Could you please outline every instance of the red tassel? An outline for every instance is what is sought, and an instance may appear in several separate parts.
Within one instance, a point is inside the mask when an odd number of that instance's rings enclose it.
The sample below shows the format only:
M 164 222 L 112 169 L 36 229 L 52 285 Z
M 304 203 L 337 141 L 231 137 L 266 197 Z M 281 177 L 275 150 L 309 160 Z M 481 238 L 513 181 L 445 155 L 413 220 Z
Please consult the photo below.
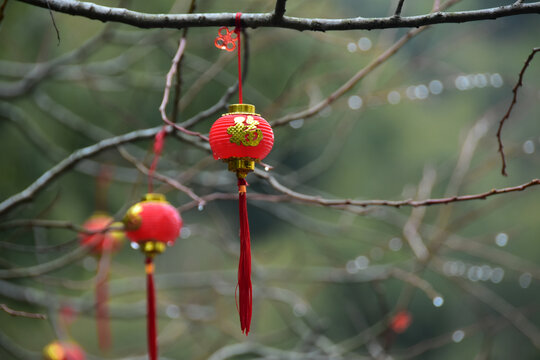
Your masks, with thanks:
M 103 239 L 103 249 L 100 260 L 98 264 L 98 272 L 96 278 L 96 286 L 95 290 L 96 302 L 96 317 L 98 337 L 98 343 L 101 350 L 104 351 L 110 349 L 112 341 L 111 340 L 111 333 L 109 320 L 108 301 L 108 281 L 111 258 L 111 252 L 112 244 L 107 237 Z
M 156 316 L 156 306 L 155 289 L 153 275 L 154 271 L 154 267 L 153 260 L 151 256 L 147 256 L 145 262 L 145 268 L 147 276 L 147 325 L 148 347 L 149 360 L 157 360 L 157 353 L 158 355 L 157 346 Z
M 240 255 L 238 271 L 238 277 L 239 305 L 237 305 L 239 313 L 242 332 L 247 336 L 250 330 L 250 326 L 252 314 L 252 294 L 251 271 L 251 260 L 250 237 L 249 224 L 248 220 L 246 190 L 247 182 L 242 178 L 238 179 L 239 197 L 240 236 Z
M 109 349 L 111 345 L 111 333 L 109 323 L 109 315 L 107 303 L 108 297 L 108 289 L 107 276 L 105 275 L 102 279 L 98 279 L 96 286 L 96 315 L 97 319 L 98 339 L 99 346 L 102 351 L 105 351 Z

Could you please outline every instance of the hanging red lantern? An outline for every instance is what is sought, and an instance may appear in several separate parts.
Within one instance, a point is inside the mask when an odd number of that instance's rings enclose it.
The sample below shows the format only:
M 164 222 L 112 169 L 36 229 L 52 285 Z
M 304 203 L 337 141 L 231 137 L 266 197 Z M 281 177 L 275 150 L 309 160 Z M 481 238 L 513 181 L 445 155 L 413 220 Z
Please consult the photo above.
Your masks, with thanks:
M 412 316 L 409 311 L 403 310 L 395 314 L 392 318 L 390 322 L 390 328 L 397 334 L 405 332 L 411 324 L 412 322 Z
M 82 226 L 85 230 L 92 231 L 96 233 L 80 233 L 79 235 L 81 246 L 86 246 L 90 247 L 93 254 L 101 257 L 99 262 L 98 271 L 96 278 L 95 296 L 96 300 L 96 319 L 98 335 L 98 342 L 101 350 L 107 350 L 111 345 L 111 335 L 107 303 L 108 301 L 108 288 L 107 284 L 110 262 L 110 256 L 112 252 L 116 252 L 123 244 L 125 236 L 122 230 L 105 230 L 110 227 L 117 228 L 124 226 L 120 223 L 114 223 L 114 219 L 110 216 L 103 212 L 95 212 Z
M 92 251 L 94 254 L 101 255 L 106 250 L 112 252 L 119 250 L 123 243 L 125 237 L 123 231 L 119 230 L 112 230 L 104 232 L 99 232 L 110 227 L 116 228 L 122 223 L 113 223 L 115 220 L 104 212 L 95 212 L 82 226 L 85 230 L 92 231 L 97 231 L 94 234 L 84 233 L 79 234 L 81 246 L 92 246 Z
M 238 272 L 238 289 L 239 297 L 238 306 L 242 333 L 249 334 L 252 314 L 251 255 L 249 225 L 247 213 L 246 182 L 245 178 L 249 172 L 254 170 L 255 164 L 267 156 L 272 149 L 274 138 L 272 129 L 267 121 L 255 112 L 255 106 L 248 104 L 231 104 L 229 108 L 229 113 L 222 115 L 213 125 L 210 131 L 209 140 L 214 158 L 227 162 L 229 170 L 236 173 L 238 180 L 240 228 L 240 256 Z
M 164 195 L 156 193 L 148 193 L 143 197 L 142 201 L 132 206 L 127 212 L 123 221 L 125 225 L 126 234 L 131 241 L 137 243 L 145 254 L 154 254 L 163 252 L 167 245 L 172 246 L 179 235 L 182 224 L 182 220 L 177 210 L 167 202 Z
M 43 348 L 43 356 L 44 360 L 85 360 L 86 358 L 84 351 L 76 344 L 72 342 L 66 342 L 54 341 Z
M 210 131 L 209 138 L 210 145 L 215 159 L 221 159 L 229 163 L 229 170 L 246 174 L 250 171 L 254 170 L 254 163 L 263 159 L 268 155 L 272 148 L 274 140 L 274 137 L 272 129 L 268 122 L 258 114 L 255 113 L 255 106 L 248 104 L 233 104 L 229 106 L 229 113 L 222 115 L 213 125 Z
M 154 268 L 153 259 L 156 254 L 160 254 L 165 250 L 167 245 L 172 246 L 179 235 L 182 225 L 182 220 L 177 210 L 167 202 L 164 195 L 156 193 L 148 193 L 143 197 L 142 201 L 129 208 L 123 220 L 128 238 L 137 245 L 146 256 L 145 265 L 145 269 L 147 277 L 147 327 L 149 359 L 154 360 L 158 359 L 157 340 L 156 305 L 154 279 L 153 278 Z

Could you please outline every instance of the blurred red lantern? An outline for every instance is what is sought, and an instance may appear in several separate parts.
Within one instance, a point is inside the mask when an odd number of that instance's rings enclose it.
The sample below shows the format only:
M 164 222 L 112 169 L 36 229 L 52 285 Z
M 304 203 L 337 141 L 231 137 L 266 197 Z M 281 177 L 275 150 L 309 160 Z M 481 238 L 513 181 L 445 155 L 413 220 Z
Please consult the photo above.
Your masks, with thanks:
M 89 218 L 82 226 L 85 230 L 92 231 L 96 231 L 97 233 L 92 234 L 84 233 L 79 234 L 81 245 L 86 246 L 93 246 L 92 252 L 96 254 L 102 254 L 105 249 L 113 252 L 118 250 L 123 245 L 124 235 L 123 231 L 119 230 L 111 230 L 104 232 L 99 232 L 109 227 L 116 227 L 123 225 L 120 223 L 113 223 L 114 219 L 105 213 L 101 212 L 97 212 Z
M 274 137 L 272 129 L 267 121 L 255 113 L 255 106 L 248 104 L 231 104 L 229 108 L 229 113 L 222 115 L 212 126 L 209 135 L 209 142 L 215 159 L 219 159 L 227 162 L 229 170 L 236 173 L 238 180 L 240 228 L 240 257 L 238 269 L 238 290 L 239 296 L 238 307 L 242 333 L 249 334 L 252 314 L 251 252 L 249 225 L 247 213 L 246 182 L 245 178 L 247 174 L 255 169 L 255 163 L 265 158 L 271 150 L 274 142 Z
M 395 314 L 390 323 L 390 328 L 396 333 L 402 333 L 406 331 L 412 322 L 412 316 L 408 311 L 404 310 L 402 310 Z
M 166 245 L 173 245 L 180 232 L 182 225 L 182 220 L 177 210 L 167 202 L 164 195 L 155 193 L 150 193 L 145 195 L 141 202 L 137 203 L 128 209 L 123 221 L 125 225 L 126 234 L 129 239 L 141 246 L 141 250 L 147 254 L 152 254 L 164 252 Z
M 174 207 L 167 202 L 164 195 L 156 193 L 147 193 L 141 201 L 129 208 L 123 220 L 128 238 L 132 241 L 137 244 L 146 256 L 145 265 L 145 269 L 147 277 L 147 328 L 149 360 L 158 360 L 157 337 L 157 330 L 155 288 L 153 276 L 154 270 L 153 259 L 155 255 L 161 253 L 165 250 L 167 245 L 173 245 L 180 232 L 183 223 L 179 213 Z
M 105 230 L 111 227 L 119 228 L 124 226 L 120 223 L 114 223 L 114 219 L 104 212 L 97 211 L 82 226 L 85 230 L 92 231 L 96 233 L 80 233 L 79 235 L 81 246 L 86 246 L 91 247 L 92 251 L 95 255 L 103 255 L 99 262 L 98 273 L 96 277 L 96 287 L 95 291 L 96 303 L 96 320 L 97 324 L 99 345 L 102 350 L 107 350 L 111 344 L 111 333 L 109 325 L 109 317 L 107 305 L 108 299 L 108 289 L 107 284 L 110 262 L 110 254 L 120 249 L 123 244 L 125 237 L 123 231 L 119 230 Z
M 43 350 L 43 356 L 44 360 L 85 360 L 86 358 L 85 354 L 81 348 L 76 344 L 72 342 L 66 342 L 54 341 L 47 345 Z

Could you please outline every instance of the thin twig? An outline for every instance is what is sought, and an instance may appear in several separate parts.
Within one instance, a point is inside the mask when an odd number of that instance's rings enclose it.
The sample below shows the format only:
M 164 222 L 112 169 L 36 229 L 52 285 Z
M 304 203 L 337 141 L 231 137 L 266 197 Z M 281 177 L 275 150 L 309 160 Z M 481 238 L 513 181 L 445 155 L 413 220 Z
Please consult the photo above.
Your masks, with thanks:
M 55 30 L 57 38 L 57 46 L 61 45 L 60 44 L 61 39 L 60 38 L 59 30 L 55 21 L 54 16 L 49 3 L 49 0 L 46 0 L 48 9 L 49 11 L 53 26 Z
M 395 17 L 400 17 L 401 15 L 403 5 L 404 1 L 405 0 L 399 0 L 399 1 L 394 14 Z
M 36 313 L 32 313 L 21 311 L 14 310 L 10 308 L 5 304 L 0 304 L 0 309 L 12 316 L 17 317 L 22 317 L 36 319 L 47 319 L 47 315 L 43 314 Z
M 183 58 L 183 53 L 176 66 L 176 76 L 174 96 L 173 103 L 173 107 L 171 112 L 171 116 L 172 122 L 176 123 L 180 106 L 181 91 L 182 79 L 180 69 Z M 192 0 L 189 7 L 188 12 L 190 14 L 194 12 L 196 7 L 196 0 Z M 188 29 L 187 27 L 183 31 L 182 36 L 183 40 L 187 38 Z
M 477 10 L 452 12 L 442 12 L 406 17 L 393 17 L 365 18 L 361 17 L 342 19 L 310 18 L 303 18 L 283 16 L 277 23 L 273 13 L 255 13 L 242 15 L 242 23 L 245 28 L 276 27 L 307 31 L 362 30 L 409 27 L 407 28 L 446 23 L 459 23 L 495 19 L 502 17 L 526 14 L 540 13 L 540 2 L 524 3 Z M 98 5 L 94 3 L 70 0 L 18 0 L 32 5 L 47 8 L 47 1 L 53 10 L 67 14 L 76 15 L 105 22 L 109 21 L 122 23 L 142 28 L 171 28 L 235 26 L 235 13 L 167 14 L 151 14 Z
M 530 63 L 534 57 L 536 53 L 540 51 L 540 47 L 536 48 L 533 48 L 532 52 L 530 53 L 521 70 L 519 74 L 519 77 L 517 82 L 512 90 L 513 96 L 510 106 L 508 108 L 506 113 L 500 121 L 498 129 L 496 135 L 498 143 L 498 152 L 500 153 L 502 162 L 501 174 L 507 177 L 506 166 L 506 162 L 501 136 L 502 129 L 505 122 L 509 117 L 517 101 L 517 94 L 518 90 L 523 84 L 523 76 Z
M 166 107 L 169 99 L 170 91 L 172 84 L 174 76 L 177 72 L 178 64 L 183 54 L 185 48 L 186 40 L 183 36 L 179 41 L 179 45 L 176 53 L 172 61 L 172 64 L 166 77 L 166 83 L 163 96 L 162 102 L 159 108 L 162 120 L 168 125 L 173 127 L 177 130 L 188 135 L 200 137 L 203 140 L 208 141 L 208 137 L 205 136 L 198 132 L 191 131 L 179 125 L 174 123 L 168 119 L 166 112 Z

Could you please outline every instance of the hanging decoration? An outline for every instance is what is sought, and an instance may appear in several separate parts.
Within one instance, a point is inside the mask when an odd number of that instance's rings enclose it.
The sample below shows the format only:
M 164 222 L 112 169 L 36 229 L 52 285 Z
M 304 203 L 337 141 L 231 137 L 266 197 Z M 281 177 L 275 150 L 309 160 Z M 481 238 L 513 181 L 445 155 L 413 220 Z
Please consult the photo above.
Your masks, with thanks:
M 212 125 L 209 135 L 209 140 L 214 158 L 228 163 L 229 171 L 235 172 L 238 180 L 240 231 L 240 254 L 238 270 L 238 281 L 237 285 L 238 295 L 237 305 L 240 318 L 241 329 L 244 334 L 249 335 L 252 313 L 251 253 L 250 237 L 247 207 L 246 188 L 248 184 L 245 179 L 249 172 L 255 170 L 255 163 L 260 161 L 266 157 L 272 149 L 274 138 L 272 129 L 267 121 L 255 112 L 255 105 L 243 104 L 242 93 L 241 64 L 241 13 L 236 13 L 236 26 L 233 33 L 226 28 L 220 28 L 215 43 L 216 47 L 229 51 L 238 50 L 238 71 L 239 103 L 229 105 L 229 112 L 223 115 Z
M 154 256 L 163 252 L 167 246 L 172 246 L 179 235 L 182 225 L 182 220 L 177 210 L 168 202 L 163 194 L 153 193 L 152 177 L 164 144 L 165 131 L 164 127 L 156 136 L 154 142 L 154 158 L 149 173 L 149 192 L 143 197 L 141 201 L 130 207 L 127 211 L 123 221 L 127 237 L 133 242 L 135 248 L 139 248 L 145 254 L 145 269 L 147 281 L 147 331 L 149 360 L 158 360 L 157 334 L 156 301 L 154 279 Z
M 85 230 L 96 232 L 92 234 L 86 233 L 80 233 L 79 235 L 81 246 L 91 247 L 91 252 L 99 258 L 95 289 L 96 318 L 98 338 L 98 342 L 100 349 L 104 351 L 110 348 L 112 339 L 109 322 L 108 305 L 108 280 L 111 254 L 119 250 L 123 244 L 124 240 L 124 233 L 120 230 L 105 230 L 111 227 L 122 228 L 122 223 L 114 223 L 114 219 L 106 213 L 98 211 L 93 214 L 82 226 Z
M 43 352 L 43 360 L 85 360 L 86 358 L 84 351 L 74 342 L 54 341 L 44 347 Z

